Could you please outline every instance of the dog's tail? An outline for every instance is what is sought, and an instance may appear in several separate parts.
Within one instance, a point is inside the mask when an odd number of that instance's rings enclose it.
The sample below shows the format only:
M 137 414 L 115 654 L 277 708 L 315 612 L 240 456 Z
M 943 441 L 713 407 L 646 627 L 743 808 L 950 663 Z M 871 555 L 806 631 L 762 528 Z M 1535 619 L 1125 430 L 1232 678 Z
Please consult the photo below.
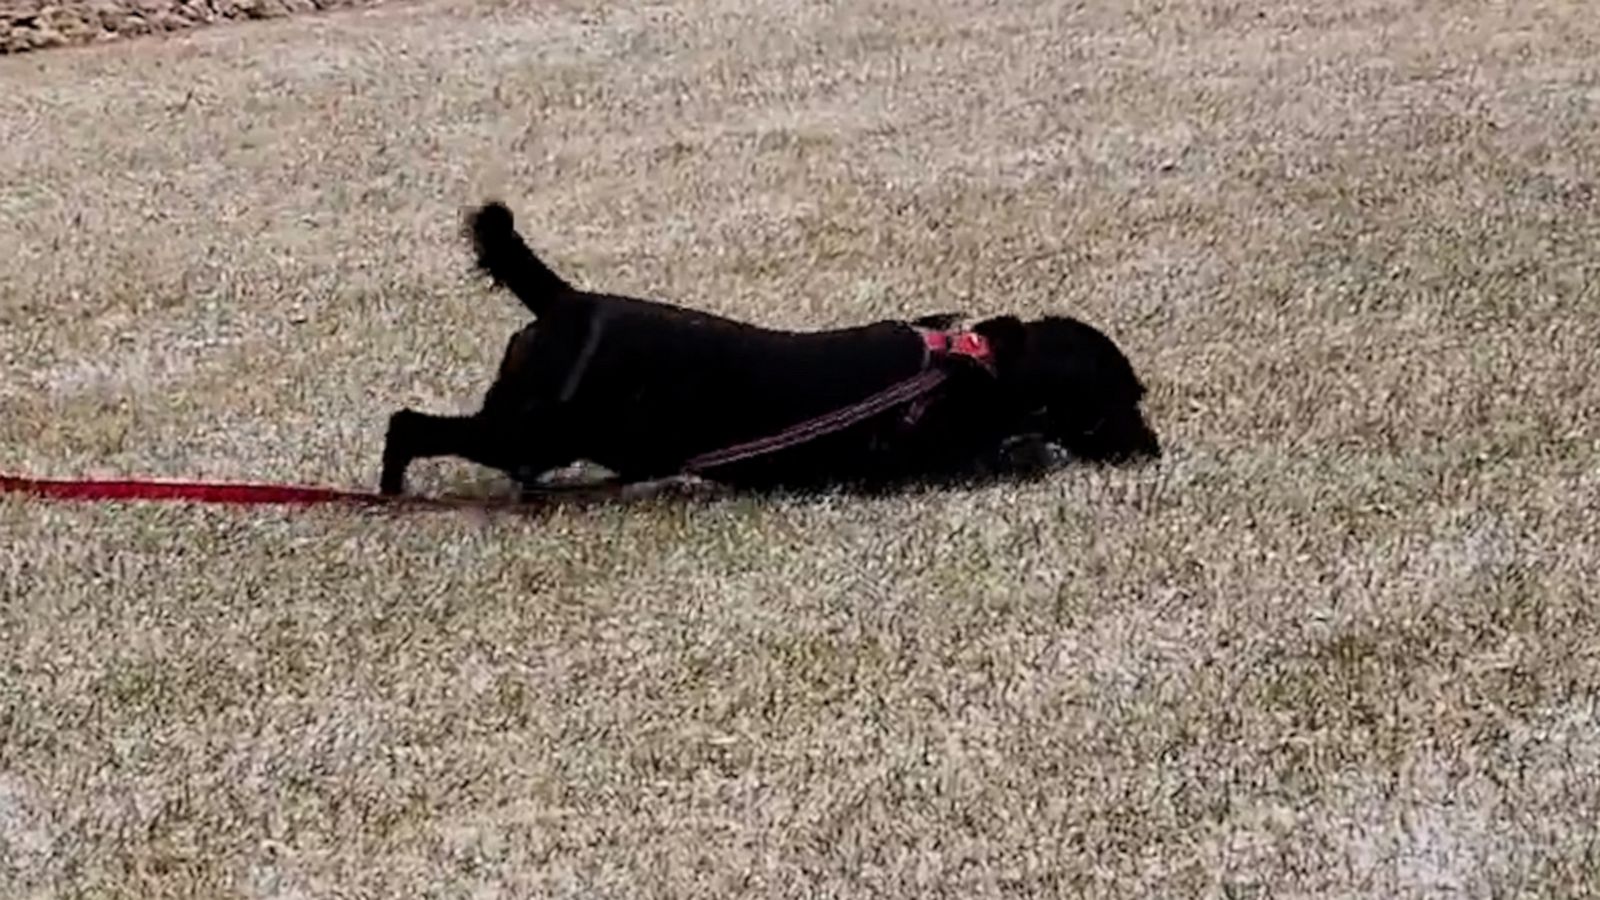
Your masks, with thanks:
M 549 309 L 551 303 L 572 292 L 572 286 L 555 273 L 538 258 L 515 229 L 513 214 L 502 202 L 493 201 L 471 210 L 466 216 L 466 229 L 473 243 L 478 267 L 497 283 L 510 291 L 536 316 Z

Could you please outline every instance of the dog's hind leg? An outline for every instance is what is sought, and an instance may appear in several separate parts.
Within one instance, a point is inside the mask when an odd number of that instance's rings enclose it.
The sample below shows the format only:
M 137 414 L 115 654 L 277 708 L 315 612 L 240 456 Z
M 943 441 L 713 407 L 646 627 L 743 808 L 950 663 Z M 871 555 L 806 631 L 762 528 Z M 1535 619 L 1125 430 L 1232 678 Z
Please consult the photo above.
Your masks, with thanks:
M 535 468 L 545 471 L 570 461 L 562 458 L 558 447 L 533 448 L 519 428 L 506 419 L 481 413 L 468 416 L 439 416 L 403 409 L 391 415 L 386 436 L 380 485 L 382 494 L 393 495 L 403 492 L 406 468 L 415 460 L 432 457 L 453 456 L 515 475 L 519 471 Z

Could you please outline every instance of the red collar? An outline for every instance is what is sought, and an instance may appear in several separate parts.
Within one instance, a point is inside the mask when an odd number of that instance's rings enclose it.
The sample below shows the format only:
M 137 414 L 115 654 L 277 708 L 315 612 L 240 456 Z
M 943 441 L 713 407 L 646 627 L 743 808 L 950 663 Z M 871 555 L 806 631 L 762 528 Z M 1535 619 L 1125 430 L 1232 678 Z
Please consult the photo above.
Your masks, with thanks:
M 993 348 L 987 338 L 973 331 L 948 332 L 922 328 L 918 328 L 928 352 L 930 361 L 935 358 L 946 355 L 969 356 L 992 373 L 995 368 Z

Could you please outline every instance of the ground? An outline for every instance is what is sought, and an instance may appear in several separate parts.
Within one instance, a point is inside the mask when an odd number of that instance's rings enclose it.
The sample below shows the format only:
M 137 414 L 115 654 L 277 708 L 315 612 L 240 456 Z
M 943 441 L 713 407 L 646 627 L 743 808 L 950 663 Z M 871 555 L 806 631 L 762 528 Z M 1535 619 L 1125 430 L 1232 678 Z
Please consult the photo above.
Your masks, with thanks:
M 650 500 L 521 516 L 76 505 L 0 497 L 0 891 L 5 897 L 1044 896 L 1571 896 L 1600 891 L 1600 469 L 1600 264 L 1600 18 L 1584 3 L 1343 2 L 669 3 L 640 6 L 445 0 L 238 24 L 0 59 L 0 473 L 274 479 L 371 488 L 389 410 L 471 408 L 523 311 L 470 275 L 458 214 L 470 202 L 503 196 L 536 246 L 575 281 L 782 325 L 812 328 L 944 310 L 1075 313 L 1113 334 L 1152 386 L 1151 415 L 1171 451 L 1159 464 L 1118 471 L 1071 470 L 1035 487 L 936 492 L 879 500 Z M 417 490 L 494 494 L 506 483 L 461 463 L 418 466 Z

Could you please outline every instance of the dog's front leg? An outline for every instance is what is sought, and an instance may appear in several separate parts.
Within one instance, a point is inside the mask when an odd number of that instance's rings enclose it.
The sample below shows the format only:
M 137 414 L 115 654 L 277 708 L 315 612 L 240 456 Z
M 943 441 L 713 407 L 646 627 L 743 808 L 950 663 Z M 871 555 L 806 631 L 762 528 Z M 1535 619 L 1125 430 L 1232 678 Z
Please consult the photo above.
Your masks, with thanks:
M 469 416 L 439 416 L 403 409 L 390 416 L 383 453 L 380 491 L 387 496 L 403 492 L 406 468 L 415 460 L 429 457 L 456 456 L 478 464 L 512 473 L 528 461 L 513 428 L 504 421 L 481 413 Z
M 385 495 L 397 495 L 403 492 L 406 471 L 413 460 L 425 455 L 420 448 L 424 440 L 423 429 L 425 420 L 433 418 L 409 409 L 403 409 L 391 414 L 388 424 L 382 458 L 382 467 L 380 479 L 380 492 Z

